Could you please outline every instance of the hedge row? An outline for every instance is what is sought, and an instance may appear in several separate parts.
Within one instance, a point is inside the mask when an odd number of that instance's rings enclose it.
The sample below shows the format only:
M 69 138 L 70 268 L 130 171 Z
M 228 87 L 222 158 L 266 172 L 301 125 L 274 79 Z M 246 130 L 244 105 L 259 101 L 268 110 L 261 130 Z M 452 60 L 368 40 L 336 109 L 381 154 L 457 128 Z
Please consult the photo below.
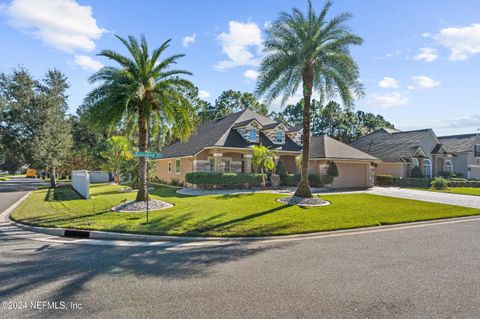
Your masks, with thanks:
M 394 177 L 390 175 L 377 175 L 375 179 L 375 184 L 379 186 L 395 186 L 404 187 L 408 186 L 417 187 L 430 187 L 432 179 L 424 178 L 400 178 Z M 457 178 L 447 180 L 449 187 L 480 187 L 480 181 L 476 181 Z
M 186 174 L 185 178 L 186 182 L 202 187 L 209 188 L 213 186 L 243 187 L 245 184 L 249 184 L 251 186 L 257 186 L 261 184 L 262 180 L 262 175 L 260 174 L 237 173 L 217 172 L 192 172 Z
M 320 176 L 315 174 L 310 174 L 309 177 L 309 183 L 311 187 L 321 187 L 325 185 L 331 184 L 333 181 L 334 177 L 327 175 Z M 297 186 L 297 185 L 300 180 L 300 175 L 288 174 L 289 175 L 285 175 L 281 176 L 281 183 L 286 186 Z
M 403 187 L 407 186 L 422 187 L 429 187 L 431 180 L 432 179 L 426 178 L 402 178 L 394 177 L 391 175 L 376 175 L 375 180 L 375 184 L 379 186 L 396 186 Z
M 454 180 L 450 180 L 449 179 L 448 184 L 450 187 L 480 187 L 480 181 L 474 181 L 466 180 L 462 181 Z

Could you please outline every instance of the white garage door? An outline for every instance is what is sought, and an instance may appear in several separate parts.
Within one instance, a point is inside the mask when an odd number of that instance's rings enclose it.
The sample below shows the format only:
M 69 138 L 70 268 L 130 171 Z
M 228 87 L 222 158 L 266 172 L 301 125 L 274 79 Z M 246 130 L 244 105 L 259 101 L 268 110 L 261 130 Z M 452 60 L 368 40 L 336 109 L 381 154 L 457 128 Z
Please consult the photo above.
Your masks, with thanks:
M 335 178 L 332 187 L 335 188 L 351 188 L 368 187 L 368 178 L 367 169 L 369 164 L 353 164 L 341 163 L 335 162 L 338 168 L 339 176 Z

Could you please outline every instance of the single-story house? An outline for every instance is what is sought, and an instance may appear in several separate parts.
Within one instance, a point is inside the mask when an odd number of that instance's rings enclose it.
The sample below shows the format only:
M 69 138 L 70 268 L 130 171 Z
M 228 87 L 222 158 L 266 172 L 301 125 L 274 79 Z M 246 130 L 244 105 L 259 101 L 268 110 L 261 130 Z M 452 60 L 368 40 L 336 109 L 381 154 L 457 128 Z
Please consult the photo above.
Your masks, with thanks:
M 300 128 L 290 128 L 269 118 L 247 109 L 200 125 L 197 130 L 186 142 L 177 142 L 165 147 L 161 151 L 163 158 L 155 161 L 155 175 L 162 180 L 168 181 L 176 179 L 184 183 L 186 174 L 190 172 L 240 172 L 249 173 L 253 171 L 252 157 L 254 145 L 264 145 L 273 150 L 278 160 L 282 160 L 288 173 L 299 173 L 294 158 L 302 152 L 302 132 Z M 373 186 L 375 167 L 379 161 L 376 157 L 326 136 L 315 136 L 311 138 L 310 157 L 310 174 L 323 174 L 331 161 L 335 162 L 339 171 L 339 175 L 334 181 L 332 187 L 337 188 L 364 187 Z
M 448 151 L 454 155 L 453 160 L 453 172 L 462 174 L 465 177 L 470 179 L 480 179 L 480 134 L 476 133 L 472 134 L 468 134 L 451 136 L 443 136 L 438 138 Z
M 394 129 L 382 128 L 360 138 L 350 145 L 381 160 L 377 168 L 377 174 L 391 175 L 397 177 L 411 177 L 411 172 L 413 167 L 418 166 L 422 171 L 425 177 L 429 178 L 442 175 L 454 171 L 454 156 L 441 140 L 438 139 L 432 129 L 427 129 L 408 131 L 402 131 Z

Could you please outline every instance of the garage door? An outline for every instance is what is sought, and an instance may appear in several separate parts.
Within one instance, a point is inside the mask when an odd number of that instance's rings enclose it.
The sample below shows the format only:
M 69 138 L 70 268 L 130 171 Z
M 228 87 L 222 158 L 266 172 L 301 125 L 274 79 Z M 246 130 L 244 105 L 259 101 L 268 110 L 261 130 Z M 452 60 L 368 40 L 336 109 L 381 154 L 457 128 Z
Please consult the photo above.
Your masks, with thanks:
M 476 166 L 470 166 L 471 171 L 470 172 L 470 177 L 468 178 L 475 179 L 480 179 L 480 167 Z
M 335 178 L 332 184 L 332 188 L 349 188 L 364 187 L 368 187 L 368 182 L 367 169 L 369 164 L 354 164 L 340 163 L 336 162 L 337 168 L 338 168 L 339 176 Z

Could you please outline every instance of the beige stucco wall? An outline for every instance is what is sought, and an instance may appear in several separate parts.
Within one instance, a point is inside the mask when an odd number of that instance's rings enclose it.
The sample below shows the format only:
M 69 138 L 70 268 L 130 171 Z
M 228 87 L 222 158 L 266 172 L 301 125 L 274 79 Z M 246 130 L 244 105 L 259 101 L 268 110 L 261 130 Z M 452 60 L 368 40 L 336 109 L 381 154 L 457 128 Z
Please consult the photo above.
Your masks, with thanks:
M 369 187 L 370 162 L 355 162 L 349 161 L 335 160 L 335 164 L 337 165 L 339 176 L 335 178 L 332 184 L 332 188 L 362 188 Z M 310 160 L 310 174 L 320 174 L 320 165 L 327 165 L 329 161 L 327 160 Z
M 187 158 L 180 158 L 180 172 L 178 175 L 176 172 L 176 158 L 155 160 L 155 175 L 162 180 L 169 181 L 173 179 L 177 179 L 180 181 L 184 182 L 186 173 L 192 172 L 193 168 L 193 157 Z M 168 169 L 168 162 L 172 162 L 172 170 L 169 174 Z
M 403 163 L 393 163 L 380 162 L 378 165 L 376 172 L 377 175 L 391 175 L 395 177 L 406 177 L 406 171 L 405 164 Z

